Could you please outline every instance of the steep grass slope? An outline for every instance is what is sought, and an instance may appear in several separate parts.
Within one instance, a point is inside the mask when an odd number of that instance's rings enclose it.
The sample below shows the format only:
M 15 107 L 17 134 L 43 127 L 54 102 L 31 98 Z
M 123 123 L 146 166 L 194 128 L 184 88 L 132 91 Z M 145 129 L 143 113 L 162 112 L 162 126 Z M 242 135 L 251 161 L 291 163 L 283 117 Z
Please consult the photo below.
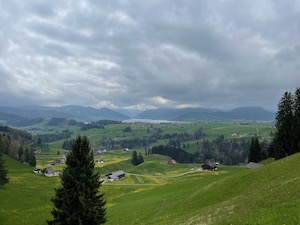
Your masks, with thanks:
M 300 224 L 300 153 L 277 161 L 268 161 L 264 167 L 256 169 L 251 169 L 221 166 L 219 171 L 212 172 L 200 171 L 173 178 L 140 177 L 131 174 L 130 182 L 125 180 L 113 182 L 109 185 L 103 185 L 100 191 L 105 193 L 105 197 L 107 201 L 107 224 L 120 224 L 124 225 L 139 224 L 183 224 L 188 225 L 197 224 L 235 224 L 239 225 L 248 224 L 276 225 L 281 224 Z M 53 206 L 50 200 L 54 195 L 54 187 L 60 185 L 59 178 L 49 178 L 32 173 L 32 168 L 7 157 L 7 164 L 9 171 L 10 183 L 0 189 L 0 224 L 6 225 L 21 224 L 35 225 L 46 224 L 46 220 L 51 218 L 50 212 Z M 181 172 L 186 165 L 166 165 L 164 156 L 153 155 L 145 157 L 146 163 L 132 168 L 127 161 L 120 161 L 128 166 L 128 172 L 143 174 L 155 174 L 167 175 L 174 173 L 169 169 L 173 167 L 174 171 Z M 117 169 L 113 167 L 109 169 Z
M 168 184 L 147 190 L 136 192 L 129 192 L 125 195 L 114 197 L 114 203 L 108 207 L 108 224 L 184 224 L 188 225 L 195 224 L 268 224 L 272 225 L 281 224 L 300 224 L 300 179 L 299 175 L 300 169 L 300 153 L 295 155 L 276 161 L 258 169 L 242 169 L 236 172 L 207 176 L 203 176 L 196 174 L 185 179 L 180 179 Z M 106 190 L 108 198 L 111 190 Z

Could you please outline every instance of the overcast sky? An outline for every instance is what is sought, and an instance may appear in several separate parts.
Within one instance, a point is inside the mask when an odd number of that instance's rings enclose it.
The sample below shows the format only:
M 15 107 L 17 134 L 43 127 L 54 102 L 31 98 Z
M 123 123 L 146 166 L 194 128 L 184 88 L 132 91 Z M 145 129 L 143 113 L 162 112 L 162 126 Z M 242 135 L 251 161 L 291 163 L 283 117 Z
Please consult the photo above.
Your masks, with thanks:
M 56 106 L 72 104 L 97 107 L 144 109 L 166 107 L 204 107 L 222 109 L 229 109 L 240 106 L 261 106 L 270 110 L 276 110 L 279 101 L 285 91 L 293 92 L 300 83 L 300 1 L 279 0 L 273 1 L 263 0 L 216 0 L 212 1 L 190 0 L 127 0 L 119 1 L 97 0 L 25 0 L 0 0 L 0 105 L 16 105 L 35 104 Z

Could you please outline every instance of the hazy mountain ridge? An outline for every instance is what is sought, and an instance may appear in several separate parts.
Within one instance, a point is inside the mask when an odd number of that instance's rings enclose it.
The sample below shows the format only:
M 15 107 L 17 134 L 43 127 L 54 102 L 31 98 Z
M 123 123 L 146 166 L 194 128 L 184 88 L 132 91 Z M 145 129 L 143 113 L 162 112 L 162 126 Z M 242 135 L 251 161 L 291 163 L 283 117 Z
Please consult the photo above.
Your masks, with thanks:
M 223 111 L 214 109 L 198 108 L 171 109 L 157 109 L 147 110 L 135 116 L 135 118 L 140 119 L 147 119 L 166 120 L 189 121 L 197 121 L 202 120 L 206 121 L 213 120 L 258 120 L 269 121 L 275 119 L 275 114 L 264 109 L 261 107 L 241 107 L 233 109 L 229 111 Z
M 4 106 L 0 106 L 0 120 L 4 120 L 10 125 L 17 125 L 13 122 L 15 121 L 17 117 L 19 121 L 37 118 L 49 119 L 54 118 L 61 118 L 74 119 L 84 121 L 94 121 L 103 119 L 116 120 L 121 120 L 130 119 L 129 117 L 109 109 L 104 108 L 100 109 L 96 109 L 91 107 L 75 106 L 71 105 L 59 107 L 42 106 L 34 105 L 31 106 L 9 107 Z
M 35 118 L 49 119 L 54 118 L 60 118 L 75 119 L 81 121 L 95 121 L 105 119 L 113 120 L 140 119 L 164 120 L 177 121 L 204 121 L 227 120 L 250 120 L 271 121 L 275 119 L 275 114 L 266 110 L 261 107 L 241 107 L 233 109 L 229 111 L 225 111 L 213 109 L 201 108 L 182 108 L 178 109 L 166 108 L 146 110 L 136 114 L 138 110 L 131 110 L 124 111 L 127 115 L 121 114 L 122 110 L 113 110 L 105 108 L 98 109 L 90 107 L 71 105 L 56 107 L 33 105 L 29 105 L 25 106 L 13 107 L 0 106 L 0 120 L 6 121 L 6 124 L 20 126 L 23 124 L 30 124 L 39 121 Z

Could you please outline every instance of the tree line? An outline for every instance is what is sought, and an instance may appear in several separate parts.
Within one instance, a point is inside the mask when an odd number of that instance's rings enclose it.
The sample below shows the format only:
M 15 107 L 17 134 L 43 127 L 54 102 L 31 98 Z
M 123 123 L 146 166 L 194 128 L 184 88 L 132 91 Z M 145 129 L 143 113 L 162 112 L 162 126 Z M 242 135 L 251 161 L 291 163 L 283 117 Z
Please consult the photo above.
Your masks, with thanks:
M 63 130 L 61 133 L 57 134 L 40 134 L 36 136 L 36 141 L 39 145 L 40 144 L 46 143 L 59 140 L 69 138 L 71 137 L 72 132 L 68 130 Z
M 9 181 L 7 174 L 7 170 L 4 164 L 3 154 L 9 155 L 11 157 L 22 162 L 25 162 L 31 165 L 31 166 L 35 166 L 36 162 L 35 157 L 33 150 L 29 149 L 26 147 L 25 151 L 23 150 L 23 146 L 32 142 L 32 138 L 31 134 L 24 131 L 12 128 L 5 126 L 0 126 L 0 186 L 1 186 L 5 184 Z
M 168 141 L 168 145 L 170 145 L 174 147 L 180 147 L 182 142 L 197 140 L 207 135 L 204 132 L 203 128 L 199 128 L 193 133 L 182 132 L 180 133 L 165 134 L 163 135 L 161 134 L 162 130 L 163 129 L 159 128 L 154 130 L 154 132 L 142 138 L 138 137 L 129 139 L 121 138 L 117 136 L 118 139 L 108 138 L 105 137 L 101 139 L 96 140 L 96 142 L 95 142 L 97 146 L 101 146 L 104 148 L 112 150 L 117 149 L 128 147 L 129 148 L 147 148 L 158 141 L 158 140 L 167 139 Z M 126 132 L 133 131 L 127 127 L 122 131 Z
M 80 125 L 80 130 L 83 131 L 91 129 L 105 129 L 105 126 L 109 124 L 118 124 L 122 123 L 121 121 L 107 120 L 100 120 L 98 121 L 93 121 L 89 123 L 86 123 L 78 122 L 79 127 Z
M 214 159 L 219 162 L 226 165 L 234 165 L 238 164 L 243 163 L 247 160 L 248 156 L 248 150 L 250 145 L 249 141 L 244 139 L 238 140 L 232 139 L 226 140 L 223 135 L 222 135 L 217 138 L 211 141 L 207 139 L 203 140 L 203 144 L 199 151 L 192 153 L 187 152 L 181 148 L 176 146 L 167 144 L 167 145 L 154 146 L 146 153 L 151 154 L 160 154 L 164 155 L 169 156 L 174 159 L 180 163 L 203 163 L 207 159 Z
M 25 151 L 23 147 L 24 146 L 20 146 L 18 154 L 18 159 L 20 162 L 29 164 L 30 166 L 35 167 L 36 165 L 36 161 L 35 152 L 33 148 L 31 148 L 25 147 Z

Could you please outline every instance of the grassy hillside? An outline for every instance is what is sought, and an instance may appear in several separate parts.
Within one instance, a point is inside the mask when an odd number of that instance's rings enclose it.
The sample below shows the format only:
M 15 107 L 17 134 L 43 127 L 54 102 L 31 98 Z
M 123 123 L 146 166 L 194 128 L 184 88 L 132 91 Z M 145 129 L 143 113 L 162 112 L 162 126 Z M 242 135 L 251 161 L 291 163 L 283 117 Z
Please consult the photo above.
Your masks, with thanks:
M 215 224 L 268 224 L 272 225 L 277 224 L 300 224 L 300 180 L 299 175 L 300 167 L 299 163 L 300 157 L 300 153 L 284 159 L 270 163 L 259 169 L 247 169 L 243 168 L 231 172 L 221 173 L 212 173 L 200 172 L 177 180 L 171 183 L 148 190 L 140 190 L 124 189 L 120 190 L 120 186 L 116 186 L 116 193 L 113 186 L 104 187 L 109 203 L 111 198 L 110 193 L 113 193 L 113 203 L 107 208 L 108 216 L 108 220 L 107 224 Z M 116 197 L 118 191 L 127 193 Z
M 32 168 L 8 157 L 5 157 L 6 163 L 9 170 L 9 183 L 0 189 L 0 225 L 13 225 L 18 224 L 27 225 L 25 224 L 39 225 L 46 224 L 46 219 L 50 219 L 52 206 L 50 200 L 54 195 L 54 187 L 58 185 L 59 177 L 48 178 L 41 175 L 37 175 L 32 172 Z
M 150 155 L 145 157 L 145 163 L 135 167 L 128 162 L 128 156 L 120 154 L 106 156 L 110 163 L 97 165 L 97 169 L 101 172 L 122 168 L 128 173 L 125 180 L 104 184 L 101 188 L 101 192 L 104 192 L 107 203 L 107 224 L 148 224 L 184 224 L 188 225 L 197 224 L 265 224 L 300 224 L 300 179 L 299 175 L 300 167 L 300 153 L 277 161 L 267 160 L 264 167 L 256 169 L 248 169 L 236 166 L 220 166 L 219 171 L 210 172 L 204 171 L 189 172 L 189 165 L 182 164 L 170 165 L 166 164 L 166 157 L 158 155 Z M 32 173 L 32 168 L 7 157 L 7 164 L 9 171 L 10 183 L 0 189 L 0 224 L 6 225 L 21 224 L 40 225 L 46 224 L 45 220 L 51 218 L 52 204 L 50 200 L 54 195 L 53 188 L 59 185 L 59 178 L 49 178 Z M 185 172 L 189 173 L 175 177 Z

